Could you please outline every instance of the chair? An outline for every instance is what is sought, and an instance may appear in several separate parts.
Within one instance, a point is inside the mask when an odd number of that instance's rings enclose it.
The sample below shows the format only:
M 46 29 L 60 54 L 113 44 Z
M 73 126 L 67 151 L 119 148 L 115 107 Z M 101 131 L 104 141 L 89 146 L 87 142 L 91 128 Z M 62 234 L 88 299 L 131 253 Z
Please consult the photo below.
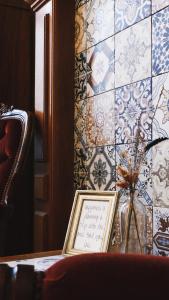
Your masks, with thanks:
M 135 300 L 151 300 L 168 299 L 169 262 L 169 258 L 149 255 L 123 254 L 100 253 L 96 254 L 82 254 L 66 258 L 56 263 L 45 272 L 45 276 L 42 293 L 42 300 L 96 300 L 100 299 L 105 300 L 122 300 L 126 299 Z
M 18 110 L 8 107 L 1 103 L 0 106 L 0 256 L 15 254 L 22 252 L 22 243 L 24 242 L 23 231 L 26 239 L 26 225 L 28 228 L 27 217 L 30 213 L 30 204 L 26 203 L 23 192 L 23 186 L 24 168 L 27 160 L 32 138 L 33 120 L 31 113 L 22 110 Z M 27 208 L 27 216 L 25 211 Z

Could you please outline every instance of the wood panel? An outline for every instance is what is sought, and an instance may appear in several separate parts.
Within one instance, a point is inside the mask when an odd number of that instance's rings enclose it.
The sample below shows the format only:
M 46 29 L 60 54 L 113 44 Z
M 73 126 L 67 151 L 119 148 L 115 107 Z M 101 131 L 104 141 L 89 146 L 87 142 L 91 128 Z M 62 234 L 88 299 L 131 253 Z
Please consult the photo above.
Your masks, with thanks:
M 46 213 L 41 211 L 35 211 L 34 218 L 34 252 L 38 251 L 45 250 L 48 248 L 47 237 L 48 236 L 47 227 L 48 217 Z
M 34 17 L 31 11 L 11 6 L 11 7 L 2 5 L 2 7 L 0 2 L 0 41 L 1 45 L 0 50 L 0 97 L 1 101 L 10 104 L 14 104 L 15 107 L 29 110 L 33 110 L 34 106 L 34 37 Z
M 49 242 L 50 248 L 61 249 L 63 246 L 74 195 L 73 194 L 73 134 L 74 112 L 74 0 L 67 1 L 65 6 L 64 1 L 60 0 L 56 1 L 53 1 L 53 80 L 52 78 L 53 86 L 52 115 L 51 122 L 50 163 L 50 168 L 49 173 L 51 174 L 50 181 L 50 203 L 49 212 L 50 216 L 49 225 Z
M 35 113 L 36 121 L 35 144 L 35 193 L 35 213 L 34 232 L 34 236 L 38 235 L 37 239 L 34 239 L 34 251 L 42 251 L 47 249 L 48 241 L 47 223 L 49 207 L 49 169 L 48 144 L 50 144 L 49 133 L 49 124 L 52 89 L 51 88 L 51 57 L 52 23 L 52 8 L 51 1 L 47 1 L 49 2 L 36 11 L 35 16 L 35 65 Z
M 31 6 L 35 12 L 36 18 L 35 74 L 35 113 L 37 117 L 39 129 L 38 139 L 36 145 L 38 152 L 36 156 L 35 173 L 39 176 L 44 174 L 48 175 L 47 193 L 48 197 L 47 202 L 42 199 L 35 199 L 35 205 L 42 214 L 46 213 L 48 217 L 48 249 L 62 249 L 73 201 L 73 134 L 74 112 L 74 16 L 74 0 L 70 0 L 66 3 L 62 0 L 51 0 L 49 1 L 37 0 L 32 2 Z M 35 231 L 41 227 L 37 221 Z M 49 4 L 52 4 L 51 10 L 47 10 Z M 49 28 L 50 35 L 45 35 L 48 31 Z M 49 50 L 45 47 L 50 44 Z M 47 150 L 44 142 L 48 145 Z

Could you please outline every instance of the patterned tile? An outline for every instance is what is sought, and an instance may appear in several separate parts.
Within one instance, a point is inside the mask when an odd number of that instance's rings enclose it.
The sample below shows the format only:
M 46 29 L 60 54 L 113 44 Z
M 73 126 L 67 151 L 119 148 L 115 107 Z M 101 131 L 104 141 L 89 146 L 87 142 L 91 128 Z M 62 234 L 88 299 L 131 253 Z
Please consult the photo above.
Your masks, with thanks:
M 152 13 L 154 13 L 159 10 L 167 6 L 168 4 L 169 6 L 169 0 L 152 0 Z
M 90 0 L 75 0 L 75 8 L 77 9 L 84 4 Z
M 114 88 L 114 37 L 112 37 L 104 41 L 89 49 L 88 48 L 87 55 L 87 61 L 89 69 L 93 72 L 91 72 L 88 77 L 87 89 L 87 93 L 88 97 L 101 93 Z
M 86 113 L 86 100 L 81 100 L 83 101 L 75 102 L 75 108 L 74 125 L 74 130 L 75 134 L 74 139 L 74 147 L 77 148 L 81 148 L 83 145 L 84 149 L 86 145 L 86 119 L 85 121 Z
M 152 147 L 152 154 L 153 158 L 152 165 L 152 179 L 153 195 L 154 205 L 156 206 L 160 206 L 169 207 L 169 140 L 165 140 L 167 141 L 163 141 Z
M 115 35 L 115 41 L 115 86 L 117 87 L 121 86 L 143 79 L 151 76 L 151 18 L 148 18 Z
M 86 48 L 86 33 L 85 29 L 86 11 L 86 4 L 81 6 L 76 10 L 75 19 L 75 52 L 78 53 L 85 50 Z
M 156 107 L 167 106 L 169 105 L 169 73 L 165 73 L 165 74 L 160 75 L 152 78 L 152 95 L 153 105 L 156 109 Z
M 146 225 L 147 241 L 147 254 L 152 254 L 153 242 L 153 207 L 151 206 L 146 206 L 146 210 L 147 220 Z
M 151 78 L 148 78 L 148 79 L 140 81 L 130 85 L 127 85 L 123 87 L 116 89 L 115 96 L 115 111 L 116 115 L 120 115 L 124 114 L 129 115 L 133 114 L 133 116 L 139 117 L 142 111 L 147 110 L 152 108 L 151 84 Z
M 76 190 L 85 190 L 87 187 L 86 183 L 87 181 L 87 173 L 74 173 L 74 194 Z
M 168 7 L 163 10 L 157 13 L 152 16 L 152 69 L 153 75 L 156 75 L 169 71 L 169 41 L 168 43 L 169 35 L 169 7 Z
M 74 172 L 77 173 L 87 173 L 86 162 L 86 158 L 87 160 L 86 155 L 87 157 L 86 152 L 84 148 L 76 149 L 75 147 L 74 152 Z
M 153 248 L 153 254 L 158 255 L 165 256 L 169 256 L 169 209 L 167 208 L 162 208 L 154 207 L 153 212 L 153 243 L 154 241 Z
M 86 56 L 86 51 L 84 52 L 82 52 L 76 55 L 75 58 L 75 78 L 85 76 L 87 72 L 87 63 L 86 58 L 87 54 Z
M 87 96 L 87 77 L 85 76 L 80 76 L 82 77 L 77 77 L 75 80 L 74 88 L 74 92 L 75 102 L 77 102 L 86 98 Z
M 116 124 L 115 125 L 115 138 L 116 144 L 131 143 L 135 137 L 138 126 L 138 117 L 140 121 L 140 127 L 145 141 L 151 141 L 152 139 L 152 112 L 150 111 L 142 111 L 138 113 L 137 112 L 137 107 L 136 109 L 136 113 L 118 115 L 115 119 Z
M 88 99 L 87 105 L 86 118 L 86 130 L 87 142 L 88 146 L 95 146 L 110 145 L 114 143 L 114 129 L 115 131 L 114 124 L 114 91 L 110 91 L 110 92 L 105 93 Z
M 151 1 L 149 0 L 139 0 L 141 1 L 135 0 L 116 0 L 115 3 L 115 32 L 120 31 L 129 26 L 141 20 L 150 15 L 151 9 Z
M 152 134 L 152 139 L 154 140 L 163 137 L 168 137 L 169 139 L 169 107 L 167 106 L 160 106 L 156 111 L 153 121 Z
M 152 84 L 153 88 L 153 96 L 152 94 L 153 104 L 155 109 L 153 123 L 153 129 L 152 136 L 153 140 L 162 137 L 169 137 L 169 73 L 165 73 L 165 74 L 160 75 L 153 78 Z
M 94 0 L 96 1 L 92 1 L 88 2 L 87 9 L 87 48 L 88 48 L 110 36 L 114 34 L 114 0 Z
M 114 190 L 115 188 L 115 169 L 114 150 L 114 146 L 110 146 L 106 147 L 102 147 L 94 148 L 95 149 L 90 157 L 90 160 L 87 161 L 88 179 L 88 188 L 92 189 L 101 190 Z

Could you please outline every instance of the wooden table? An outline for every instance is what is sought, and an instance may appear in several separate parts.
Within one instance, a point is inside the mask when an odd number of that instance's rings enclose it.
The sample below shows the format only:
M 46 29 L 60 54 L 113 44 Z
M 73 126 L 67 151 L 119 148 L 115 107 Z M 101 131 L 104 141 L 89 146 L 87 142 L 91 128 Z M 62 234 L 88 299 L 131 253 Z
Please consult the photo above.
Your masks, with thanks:
M 8 266 L 7 262 L 13 262 L 21 260 L 38 258 L 54 256 L 60 255 L 63 252 L 60 250 L 54 250 L 52 251 L 34 253 L 19 255 L 4 257 L 0 257 L 0 300 L 34 300 L 41 299 L 41 293 L 43 282 L 44 272 L 40 271 L 40 272 L 35 270 L 33 265 L 26 265 L 18 264 L 16 273 L 15 274 L 14 269 Z
M 47 251 L 43 252 L 33 253 L 18 255 L 12 256 L 0 257 L 0 263 L 5 262 L 18 260 L 27 259 L 37 258 L 50 256 L 55 255 L 60 255 L 62 252 L 62 250 L 50 250 L 52 251 Z

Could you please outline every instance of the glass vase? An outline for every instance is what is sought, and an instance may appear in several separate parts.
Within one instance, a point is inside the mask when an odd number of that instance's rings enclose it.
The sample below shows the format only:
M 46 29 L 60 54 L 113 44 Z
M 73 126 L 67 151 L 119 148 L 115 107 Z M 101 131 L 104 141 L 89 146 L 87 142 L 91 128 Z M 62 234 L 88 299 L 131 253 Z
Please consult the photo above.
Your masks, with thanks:
M 131 190 L 128 194 L 127 200 L 121 205 L 120 212 L 120 223 L 121 239 L 120 252 L 123 253 L 133 252 L 142 253 L 146 253 L 146 211 L 145 207 L 141 201 L 139 199 L 137 191 L 131 192 Z

